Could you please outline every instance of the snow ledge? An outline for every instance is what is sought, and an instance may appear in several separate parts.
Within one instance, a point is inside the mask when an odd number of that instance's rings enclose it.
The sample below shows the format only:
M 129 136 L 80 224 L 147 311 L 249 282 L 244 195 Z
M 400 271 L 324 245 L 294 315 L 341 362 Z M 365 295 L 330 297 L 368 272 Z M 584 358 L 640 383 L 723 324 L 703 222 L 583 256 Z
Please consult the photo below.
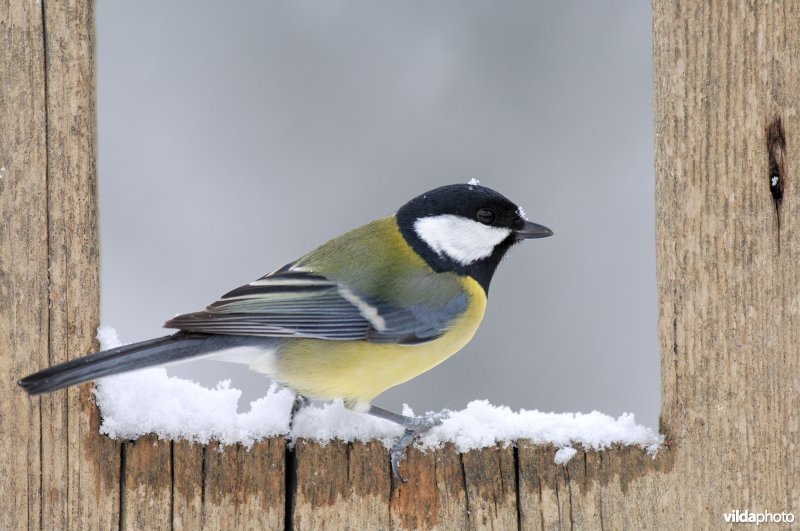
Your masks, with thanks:
M 230 387 L 230 381 L 222 381 L 212 390 L 197 383 L 168 375 L 165 368 L 150 368 L 97 380 L 95 394 L 102 418 L 100 433 L 116 439 L 133 439 L 152 433 L 163 439 L 185 439 L 205 444 L 214 439 L 223 444 L 241 444 L 248 448 L 263 437 L 286 436 L 291 442 L 301 437 L 326 443 L 333 440 L 356 441 L 381 440 L 387 448 L 402 434 L 402 428 L 390 422 L 346 409 L 341 401 L 304 407 L 296 415 L 290 432 L 290 414 L 294 400 L 292 391 L 273 384 L 264 397 L 250 403 L 250 410 L 243 413 L 236 412 L 241 390 Z M 649 428 L 636 424 L 634 415 L 627 413 L 615 418 L 596 411 L 589 413 L 545 413 L 534 410 L 513 411 L 506 406 L 494 406 L 485 400 L 475 400 L 460 411 L 451 411 L 443 423 L 422 436 L 416 443 L 421 449 L 438 448 L 451 441 L 462 452 L 525 439 L 537 444 L 553 444 L 557 449 L 555 463 L 565 465 L 576 453 L 575 446 L 600 451 L 616 444 L 638 446 L 655 455 L 665 438 Z M 99 327 L 98 337 L 104 350 L 120 344 L 115 331 L 109 327 Z M 414 415 L 409 406 L 404 406 L 403 414 Z

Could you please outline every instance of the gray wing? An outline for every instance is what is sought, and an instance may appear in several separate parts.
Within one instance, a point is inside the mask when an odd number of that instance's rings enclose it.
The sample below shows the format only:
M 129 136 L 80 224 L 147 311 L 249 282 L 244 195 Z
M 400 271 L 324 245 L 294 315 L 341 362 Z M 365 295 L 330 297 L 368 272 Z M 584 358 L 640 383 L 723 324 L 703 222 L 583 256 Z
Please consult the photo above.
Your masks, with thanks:
M 441 308 L 433 308 L 424 303 L 401 308 L 362 294 L 322 276 L 300 268 L 290 270 L 288 266 L 223 295 L 204 311 L 177 316 L 165 323 L 165 327 L 204 333 L 269 337 L 298 337 L 334 340 L 367 340 L 372 342 L 413 344 L 430 341 L 440 336 L 455 318 L 467 308 L 467 296 L 463 293 Z

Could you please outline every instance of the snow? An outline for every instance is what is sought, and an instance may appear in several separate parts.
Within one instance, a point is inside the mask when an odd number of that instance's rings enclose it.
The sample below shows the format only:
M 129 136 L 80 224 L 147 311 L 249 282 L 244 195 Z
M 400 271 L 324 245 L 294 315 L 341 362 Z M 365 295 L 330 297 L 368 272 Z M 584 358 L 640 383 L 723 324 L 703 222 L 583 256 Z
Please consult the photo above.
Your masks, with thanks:
M 229 380 L 222 381 L 213 389 L 205 388 L 197 383 L 167 375 L 166 369 L 159 367 L 104 378 L 97 381 L 95 396 L 102 415 L 100 432 L 116 439 L 133 439 L 152 432 L 165 439 L 185 439 L 205 443 L 213 439 L 225 444 L 240 443 L 248 447 L 262 438 L 284 435 L 292 441 L 298 438 L 312 439 L 325 443 L 333 440 L 354 441 L 381 440 L 387 448 L 402 434 L 402 428 L 391 422 L 346 409 L 341 401 L 308 405 L 295 414 L 293 425 L 290 432 L 290 414 L 294 400 L 294 393 L 274 383 L 262 398 L 250 403 L 250 411 L 238 413 L 236 407 L 242 391 L 231 387 Z M 577 453 L 576 447 L 599 450 L 618 444 L 640 446 L 653 454 L 663 442 L 663 436 L 637 423 L 633 414 L 623 414 L 616 418 L 594 411 L 590 413 L 546 413 L 534 410 L 513 411 L 506 406 L 494 406 L 486 400 L 475 400 L 460 411 L 451 411 L 444 421 L 418 439 L 417 446 L 424 449 L 441 447 L 445 442 L 452 442 L 460 452 L 526 439 L 537 444 L 553 444 L 557 449 L 555 463 L 564 464 Z M 113 327 L 100 327 L 97 335 L 104 350 L 120 344 Z M 415 415 L 409 407 L 404 406 L 403 415 Z
M 165 367 L 140 370 L 99 380 L 95 392 L 96 400 L 102 414 L 101 433 L 117 439 L 133 439 L 148 433 L 155 433 L 163 439 L 186 439 L 202 443 L 217 440 L 224 444 L 241 443 L 248 447 L 261 438 L 287 434 L 294 396 L 291 391 L 273 384 L 265 396 L 251 403 L 249 412 L 237 413 L 237 405 L 242 391 L 231 387 L 228 380 L 220 381 L 214 389 L 205 388 L 194 382 L 167 375 Z
M 101 433 L 117 439 L 134 439 L 149 432 L 165 439 L 185 439 L 205 443 L 213 439 L 225 444 L 241 443 L 248 447 L 261 438 L 288 434 L 290 415 L 295 396 L 291 391 L 273 384 L 264 397 L 252 402 L 249 412 L 237 413 L 237 405 L 242 391 L 231 387 L 228 380 L 220 381 L 214 389 L 208 389 L 195 382 L 168 376 L 165 367 L 154 367 L 99 379 L 95 388 L 95 398 L 102 415 Z M 112 327 L 99 327 L 97 336 L 103 350 L 120 345 L 116 332 Z
M 570 460 L 577 454 L 577 449 L 570 447 L 563 447 L 556 451 L 554 462 L 557 464 L 564 465 Z
M 458 450 L 463 451 L 490 446 L 500 443 L 520 439 L 528 439 L 535 444 L 552 444 L 559 448 L 579 445 L 586 449 L 600 450 L 615 444 L 636 445 L 654 452 L 662 442 L 662 437 L 648 428 L 636 424 L 634 415 L 626 412 L 617 418 L 595 411 L 587 414 L 577 413 L 547 413 L 534 410 L 522 410 L 515 412 L 505 406 L 494 406 L 486 400 L 477 400 L 469 403 L 464 410 L 451 412 L 449 418 L 421 438 L 422 446 L 435 447 L 449 441 L 454 442 Z
M 479 180 L 475 178 L 471 178 L 468 182 L 467 184 L 470 186 L 475 186 L 480 184 L 480 182 Z
M 392 422 L 369 415 L 348 410 L 340 399 L 332 402 L 319 405 L 310 405 L 303 408 L 296 413 L 290 438 L 294 440 L 299 438 L 312 439 L 324 443 L 337 439 L 345 441 L 367 441 L 375 439 L 381 440 L 387 448 L 390 448 L 395 439 L 403 434 L 403 428 Z
M 100 344 L 101 350 L 107 350 L 122 345 L 122 344 L 115 329 L 110 326 L 104 326 L 100 325 L 97 330 L 97 338 Z

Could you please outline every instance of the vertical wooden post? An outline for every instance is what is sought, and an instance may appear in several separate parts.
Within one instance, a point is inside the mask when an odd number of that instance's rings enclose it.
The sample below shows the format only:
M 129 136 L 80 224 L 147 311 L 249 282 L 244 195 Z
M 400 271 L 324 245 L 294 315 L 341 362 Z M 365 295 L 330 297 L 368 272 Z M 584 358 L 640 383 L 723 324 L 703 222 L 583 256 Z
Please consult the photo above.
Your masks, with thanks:
M 660 350 L 662 362 L 662 424 L 677 449 L 675 474 L 681 479 L 674 506 L 682 510 L 681 527 L 696 528 L 722 524 L 722 513 L 735 509 L 772 512 L 792 509 L 800 519 L 800 239 L 800 3 L 794 0 L 739 2 L 697 0 L 677 2 L 653 1 L 655 96 L 655 147 Z M 773 197 L 766 129 L 779 118 L 785 131 L 783 193 L 780 199 Z
M 0 372 L 3 384 L 0 388 L 0 430 L 3 434 L 0 480 L 0 527 L 110 528 L 118 524 L 119 490 L 119 444 L 97 434 L 98 418 L 88 385 L 36 399 L 25 398 L 14 386 L 14 381 L 32 370 L 92 352 L 99 311 L 98 235 L 96 210 L 94 52 L 93 3 L 89 0 L 72 0 L 68 2 L 6 2 L 0 6 L 0 146 L 0 225 Z
M 29 400 L 14 389 L 14 379 L 48 361 L 48 313 L 41 301 L 47 300 L 48 288 L 47 270 L 46 111 L 44 92 L 44 65 L 42 16 L 31 4 L 6 2 L 0 9 L 0 144 L 0 431 L 0 453 L 4 456 L 0 461 L 0 527 L 10 529 L 39 527 L 41 507 L 41 461 L 40 406 L 38 402 Z

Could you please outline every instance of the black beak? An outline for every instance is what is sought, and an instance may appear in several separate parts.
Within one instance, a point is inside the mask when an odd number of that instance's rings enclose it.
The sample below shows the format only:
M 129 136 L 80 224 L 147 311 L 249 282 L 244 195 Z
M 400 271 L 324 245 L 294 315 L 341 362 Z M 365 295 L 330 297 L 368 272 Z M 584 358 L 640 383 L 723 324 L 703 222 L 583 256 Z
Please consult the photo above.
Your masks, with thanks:
M 532 222 L 526 221 L 523 228 L 516 230 L 514 233 L 517 239 L 531 239 L 548 237 L 554 234 L 552 230 L 544 226 Z

